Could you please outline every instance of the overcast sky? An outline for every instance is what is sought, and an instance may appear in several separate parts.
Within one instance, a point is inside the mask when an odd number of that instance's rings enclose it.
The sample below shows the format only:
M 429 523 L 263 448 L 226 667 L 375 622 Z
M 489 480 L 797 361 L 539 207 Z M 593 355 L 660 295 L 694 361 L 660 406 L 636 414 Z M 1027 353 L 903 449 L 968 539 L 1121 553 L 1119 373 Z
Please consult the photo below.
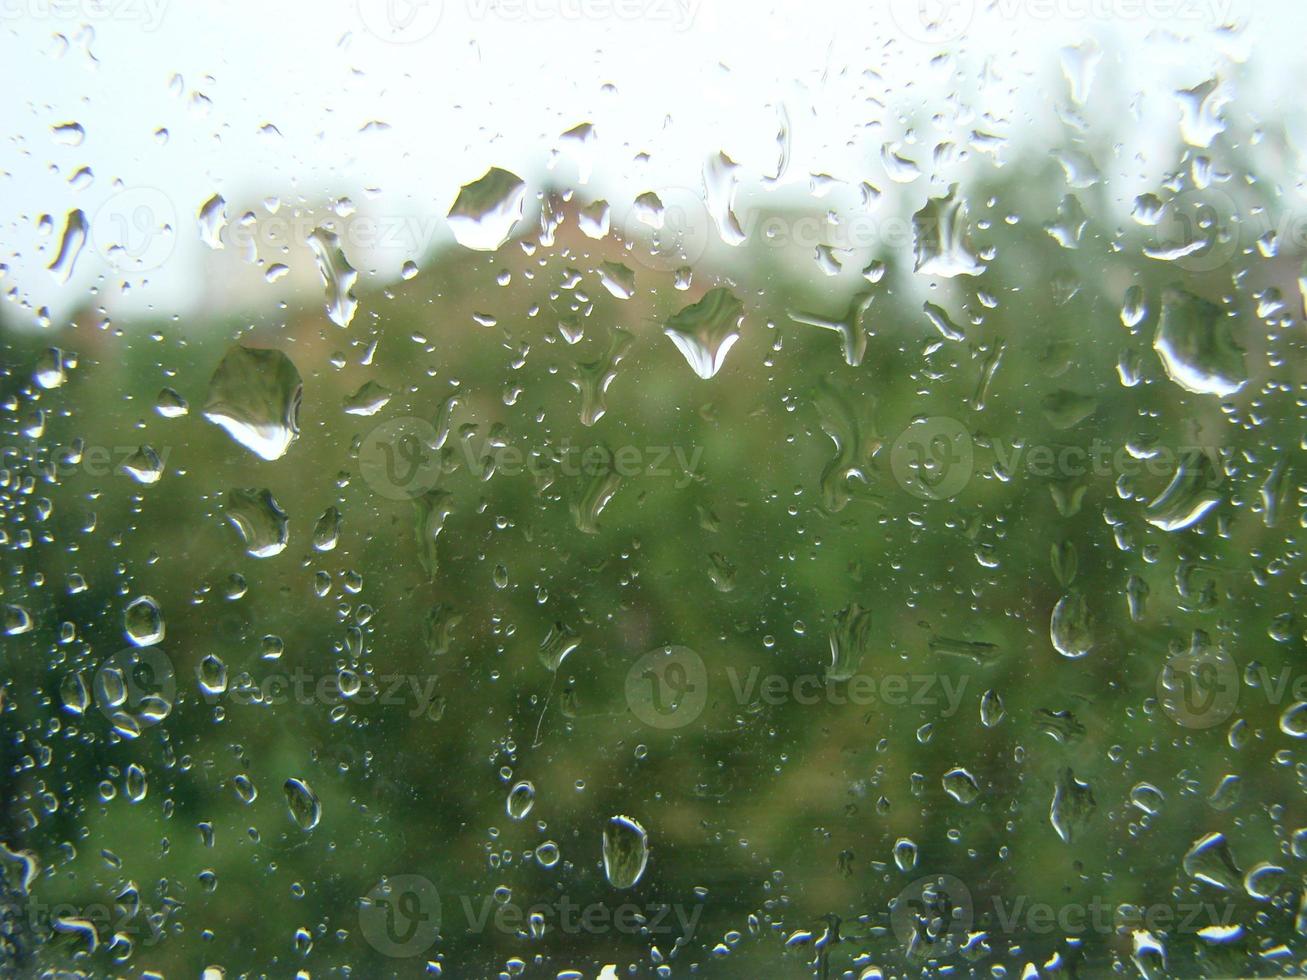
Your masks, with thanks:
M 138 304 L 183 314 L 199 301 L 206 252 L 196 212 L 217 193 L 230 203 L 230 218 L 272 195 L 290 206 L 345 195 L 366 213 L 408 219 L 412 247 L 374 249 L 347 241 L 346 253 L 364 276 L 395 277 L 403 261 L 452 239 L 442 219 L 460 187 L 493 165 L 513 170 L 537 189 L 551 164 L 560 183 L 578 182 L 578 147 L 557 137 L 582 122 L 594 125 L 589 193 L 610 199 L 616 216 L 634 195 L 651 188 L 701 188 L 704 160 L 722 150 L 738 163 L 742 206 L 754 195 L 807 193 L 813 172 L 881 188 L 887 208 L 935 194 L 971 166 L 995 164 L 991 156 L 935 164 L 931 152 L 945 133 L 963 140 L 975 128 L 1011 142 L 1063 146 L 1070 90 L 1060 49 L 1092 38 L 1105 51 L 1081 114 L 1088 126 L 1124 142 L 1111 160 L 1097 160 L 1106 177 L 1140 188 L 1170 165 L 1180 112 L 1173 92 L 1219 75 L 1241 111 L 1290 118 L 1286 174 L 1301 172 L 1307 132 L 1302 123 L 1304 3 L 1244 0 L 802 0 L 772 4 L 740 0 L 332 0 L 297 3 L 130 0 L 0 0 L 0 61 L 9 66 L 10 96 L 3 101 L 5 148 L 0 154 L 0 254 L 11 319 L 34 323 L 34 310 L 47 305 L 56 320 L 95 287 L 110 310 Z M 137 272 L 98 253 L 115 221 L 135 220 L 142 204 L 155 216 L 175 211 L 175 236 L 140 259 L 151 268 Z M 79 207 L 88 218 L 91 240 L 67 285 L 46 269 L 57 252 L 66 213 Z M 888 174 L 880 150 L 887 143 L 922 166 L 923 177 L 905 186 Z M 788 119 L 788 163 L 781 169 L 777 132 Z M 82 143 L 52 128 L 71 121 L 86 131 Z M 918 15 L 922 6 L 945 10 L 933 30 Z

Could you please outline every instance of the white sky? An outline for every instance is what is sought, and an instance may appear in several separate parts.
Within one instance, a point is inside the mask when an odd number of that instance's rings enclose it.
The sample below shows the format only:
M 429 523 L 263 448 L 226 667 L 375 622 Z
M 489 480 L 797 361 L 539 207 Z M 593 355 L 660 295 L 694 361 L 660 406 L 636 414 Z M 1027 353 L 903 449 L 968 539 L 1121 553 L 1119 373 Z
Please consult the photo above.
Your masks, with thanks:
M 1241 112 L 1290 116 L 1293 153 L 1284 162 L 1286 174 L 1301 172 L 1307 138 L 1300 98 L 1307 64 L 1300 54 L 1307 4 L 1284 0 L 1245 0 L 804 0 L 767 4 L 749 0 L 408 0 L 225 0 L 0 0 L 0 63 L 10 66 L 0 164 L 0 261 L 9 267 L 0 288 L 10 293 L 9 319 L 35 323 L 34 310 L 47 305 L 57 320 L 96 286 L 109 309 L 144 304 L 169 314 L 214 300 L 201 286 L 210 250 L 202 243 L 195 212 L 217 192 L 231 203 L 232 218 L 268 195 L 314 203 L 343 193 L 371 215 L 411 217 L 415 246 L 369 250 L 346 243 L 346 253 L 365 276 L 393 277 L 402 261 L 451 239 L 442 220 L 460 186 L 493 165 L 516 171 L 537 189 L 562 131 L 589 121 L 598 131 L 590 193 L 612 200 L 616 216 L 635 194 L 651 188 L 701 186 L 703 161 L 721 149 L 740 163 L 742 207 L 753 195 L 805 191 L 813 171 L 878 186 L 895 214 L 913 209 L 971 164 L 932 164 L 931 153 L 944 134 L 985 130 L 1015 141 L 1063 147 L 1054 110 L 1068 102 L 1058 50 L 1093 36 L 1106 51 L 1083 116 L 1125 145 L 1100 167 L 1135 193 L 1169 165 L 1179 112 L 1173 91 L 1222 74 Z M 117 271 L 88 246 L 66 286 L 48 272 L 68 210 L 81 207 L 102 239 L 94 218 L 125 188 L 176 211 L 176 240 L 163 263 L 145 275 Z M 927 174 L 908 186 L 889 180 L 879 156 L 882 144 L 895 141 Z M 776 182 L 778 110 L 791 121 L 791 160 Z M 915 18 L 919 3 L 952 11 L 933 41 Z M 56 142 L 50 127 L 73 120 L 86 128 L 81 146 Z M 409 24 L 410 44 L 380 38 L 389 23 Z M 574 183 L 577 162 L 566 154 L 556 161 L 557 179 Z M 90 185 L 75 190 L 68 178 L 83 165 L 94 171 Z M 51 214 L 55 230 L 41 235 L 37 218 Z M 259 133 L 270 122 L 281 136 Z

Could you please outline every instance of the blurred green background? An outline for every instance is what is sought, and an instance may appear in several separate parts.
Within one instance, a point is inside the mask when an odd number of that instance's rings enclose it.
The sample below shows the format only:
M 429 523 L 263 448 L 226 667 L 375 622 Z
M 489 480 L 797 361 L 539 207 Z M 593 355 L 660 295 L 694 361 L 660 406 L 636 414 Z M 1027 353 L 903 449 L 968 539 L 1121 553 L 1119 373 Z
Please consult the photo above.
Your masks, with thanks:
M 754 236 L 729 263 L 699 262 L 688 287 L 612 235 L 596 242 L 578 233 L 573 198 L 553 246 L 431 254 L 411 281 L 356 289 L 360 309 L 347 330 L 328 322 L 319 292 L 281 308 L 249 297 L 207 320 L 111 320 L 91 301 L 70 323 L 41 332 L 5 326 L 4 602 L 29 612 L 34 627 L 3 639 L 4 843 L 38 868 L 25 894 L 19 861 L 5 861 L 10 972 L 190 976 L 217 965 L 229 975 L 416 976 L 437 962 L 446 977 L 598 975 L 606 963 L 634 976 L 801 977 L 954 970 L 1169 976 L 1271 976 L 1303 967 L 1302 857 L 1290 840 L 1304 820 L 1302 752 L 1278 724 L 1302 671 L 1304 379 L 1299 240 L 1285 235 L 1270 256 L 1248 229 L 1287 218 L 1272 190 L 1240 178 L 1207 192 L 1191 188 L 1194 151 L 1175 150 L 1178 178 L 1160 197 L 1237 205 L 1215 263 L 1147 259 L 1159 231 L 1129 221 L 1106 183 L 1069 191 L 1053 158 L 1018 159 L 964 192 L 974 247 L 989 259 L 982 275 L 919 284 L 908 247 L 883 250 L 884 274 L 813 280 L 811 258 Z M 299 438 L 277 462 L 261 461 L 200 415 L 212 372 L 236 343 L 285 352 L 304 379 Z M 1086 447 L 1106 444 L 1219 449 L 1218 504 L 1191 529 L 1166 532 L 1145 519 L 1170 474 L 1002 472 L 1013 447 Z M 142 594 L 161 606 L 177 695 L 166 720 L 124 739 L 92 701 L 80 715 L 65 708 L 65 686 L 125 647 L 123 609 Z M 732 676 L 824 677 L 836 615 L 855 602 L 870 614 L 860 672 L 948 681 L 961 703 L 779 704 L 734 694 Z M 1224 308 L 1250 379 L 1232 399 L 1187 393 L 1168 379 L 1152 346 L 1165 289 L 1175 284 Z M 410 415 L 429 420 L 457 393 L 435 507 L 449 509 L 431 559 L 414 501 L 384 497 L 360 474 L 360 445 L 379 424 Z M 1199 632 L 1238 664 L 1240 678 L 1290 677 L 1279 697 L 1244 683 L 1235 714 L 1208 729 L 1178 725 L 1159 704 L 1158 673 Z M 587 534 L 572 512 L 592 506 L 595 474 L 506 469 L 482 480 L 469 464 L 500 445 L 547 455 L 565 447 L 677 451 L 696 468 L 623 477 Z M 1242 930 L 1198 935 L 1207 918 L 1153 935 L 1166 957 L 1142 952 L 1133 930 L 1002 926 L 995 904 L 1207 907 Z M 890 461 L 897 437 L 918 417 L 956 419 L 974 439 L 974 473 L 953 500 L 921 500 L 897 482 Z M 442 934 L 420 957 L 390 958 L 366 940 L 360 903 L 385 874 L 427 877 L 441 893 Z M 707 666 L 707 707 L 675 730 L 646 726 L 625 701 L 628 670 L 663 645 L 691 647 Z M 966 885 L 980 942 L 906 950 L 889 905 L 912 881 L 947 874 Z M 673 914 L 646 934 L 609 927 L 570 933 L 551 922 L 540 937 L 470 921 L 468 910 L 567 901 L 580 906 L 667 905 L 696 921 L 686 936 Z M 743 302 L 741 336 L 714 379 L 700 380 L 661 329 L 667 318 L 720 285 Z M 340 670 L 433 684 L 433 703 L 368 704 L 332 695 L 261 705 L 237 689 L 276 677 L 334 678 Z M 266 488 L 289 517 L 289 546 L 274 558 L 250 558 L 223 512 L 230 489 Z M 629 892 L 609 887 L 600 862 L 603 827 L 617 813 L 641 822 L 652 847 L 647 873 Z M 159 483 L 47 464 L 78 438 L 119 458 L 145 444 L 167 459 Z M 630 334 L 597 424 L 583 426 L 574 378 L 609 352 L 618 328 Z M 1052 609 L 1064 594 L 1084 596 L 1094 646 L 1081 660 L 1059 656 L 1049 639 Z M 796 322 L 794 312 L 836 317 L 866 291 L 866 357 L 850 367 L 835 333 Z M 1219 831 L 1239 869 L 1222 889 L 1181 866 L 1193 842 Z M 1049 821 L 1055 786 L 1068 767 L 1095 801 L 1065 843 Z M 306 779 L 322 802 L 313 831 L 294 824 L 281 786 Z M 66 384 L 44 392 L 31 377 L 49 346 L 77 354 Z M 1045 229 L 1070 193 L 1086 215 L 1076 248 L 1065 248 Z M 393 393 L 376 416 L 346 415 L 342 405 L 367 381 Z M 540 649 L 558 623 L 579 643 L 553 676 Z M 619 301 L 599 283 L 602 261 L 634 271 L 635 296 Z M 208 655 L 227 665 L 228 692 L 204 698 L 196 671 Z M 342 516 L 335 550 L 312 548 L 314 522 L 331 506 Z M 51 911 L 102 920 L 93 952 L 84 933 L 56 928 Z M 1241 876 L 1263 861 L 1282 867 L 1267 895 L 1251 895 Z M 979 794 L 964 805 L 941 782 L 956 766 L 974 774 Z M 509 819 L 505 799 L 519 779 L 537 791 L 526 820 Z M 189 400 L 188 416 L 162 419 L 154 403 L 165 385 Z M 966 339 L 945 340 L 923 312 L 924 301 L 942 307 Z M 1128 289 L 1140 289 L 1147 311 L 1133 330 L 1120 317 Z M 1161 790 L 1155 814 L 1130 803 L 1140 782 Z M 981 724 L 984 692 L 1002 697 L 1003 720 Z M 426 625 L 435 606 L 453 626 L 445 647 Z M 899 838 L 917 845 L 915 868 L 894 863 Z M 126 790 L 131 764 L 147 779 L 139 803 Z M 547 840 L 562 852 L 552 869 L 532 855 Z M 1130 581 L 1146 598 L 1136 620 L 1126 599 Z M 1121 360 L 1138 364 L 1139 384 L 1121 383 Z M 232 784 L 240 776 L 258 791 L 247 805 Z M 979 643 L 983 662 L 948 651 Z M 767 214 L 789 223 L 821 210 Z

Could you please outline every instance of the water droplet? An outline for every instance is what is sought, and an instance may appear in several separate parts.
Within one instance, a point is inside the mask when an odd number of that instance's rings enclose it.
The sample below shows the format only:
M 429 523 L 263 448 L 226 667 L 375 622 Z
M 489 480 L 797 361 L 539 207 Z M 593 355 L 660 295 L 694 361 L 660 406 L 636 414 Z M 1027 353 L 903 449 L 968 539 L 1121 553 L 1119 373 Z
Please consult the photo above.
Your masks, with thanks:
M 604 829 L 602 854 L 605 876 L 611 886 L 618 889 L 628 889 L 634 887 L 640 880 L 646 868 L 650 851 L 647 832 L 636 820 L 623 815 L 611 817 Z
M 1133 787 L 1129 794 L 1130 803 L 1146 814 L 1153 815 L 1159 812 L 1164 800 L 1164 795 L 1159 789 L 1150 783 L 1140 782 Z
M 275 460 L 281 457 L 299 435 L 298 418 L 302 394 L 302 382 L 298 371 L 288 357 L 279 350 L 248 348 L 236 345 L 227 352 L 211 379 L 203 411 L 206 419 L 220 426 L 241 445 L 265 460 Z
M 76 362 L 74 358 L 69 358 L 60 348 L 50 347 L 39 358 L 35 367 L 33 378 L 37 385 L 46 390 L 56 389 L 64 384 L 67 378 L 66 368 Z
M 314 229 L 307 237 L 306 241 L 314 255 L 316 264 L 326 291 L 325 309 L 329 319 L 339 327 L 348 327 L 359 305 L 352 290 L 359 275 L 346 258 L 337 235 L 331 231 L 320 227 Z
M 605 394 L 616 376 L 617 369 L 634 339 L 632 335 L 618 327 L 614 327 L 607 352 L 598 359 L 577 364 L 575 377 L 571 383 L 581 396 L 580 421 L 587 426 L 594 425 L 606 412 Z
M 1062 596 L 1053 609 L 1050 624 L 1050 637 L 1054 647 L 1062 656 L 1074 659 L 1082 657 L 1089 653 L 1094 644 L 1087 602 L 1081 594 L 1073 592 Z
M 185 398 L 173 389 L 169 387 L 164 387 L 156 398 L 155 411 L 164 418 L 175 418 L 187 415 L 189 411 L 189 405 Z
M 223 249 L 222 234 L 227 224 L 226 201 L 221 195 L 216 193 L 201 206 L 197 214 L 201 240 L 211 249 Z
M 1279 730 L 1284 734 L 1294 738 L 1307 738 L 1307 702 L 1297 702 L 1286 708 L 1279 718 Z
M 33 619 L 26 609 L 18 605 L 6 604 L 3 608 L 3 625 L 5 634 L 12 636 L 20 635 L 28 632 L 34 627 Z
M 829 638 L 832 662 L 826 671 L 826 679 L 831 682 L 848 681 L 855 675 L 872 642 L 872 624 L 870 611 L 862 608 L 857 602 L 853 602 L 835 615 Z
M 133 803 L 139 803 L 145 798 L 148 787 L 146 774 L 143 768 L 137 763 L 132 763 L 127 766 L 125 777 L 125 792 L 128 799 Z
M 520 781 L 512 787 L 506 801 L 506 810 L 509 817 L 515 820 L 524 820 L 535 804 L 535 787 L 530 781 Z
M 1248 895 L 1258 901 L 1271 901 L 1285 883 L 1286 871 L 1283 867 L 1267 862 L 1262 862 L 1249 869 L 1243 879 L 1244 889 Z
M 68 122 L 52 126 L 51 131 L 55 142 L 67 146 L 80 146 L 85 139 L 85 128 L 78 122 Z
M 147 444 L 140 447 L 122 462 L 121 467 L 123 472 L 141 484 L 150 485 L 157 483 L 161 478 L 164 472 L 164 463 L 155 450 Z
M 152 646 L 162 641 L 166 632 L 166 623 L 160 607 L 156 600 L 145 594 L 134 599 L 124 609 L 124 628 L 127 639 L 138 647 Z
M 581 643 L 580 639 L 574 631 L 564 623 L 556 622 L 550 629 L 541 643 L 538 653 L 540 659 L 545 668 L 551 672 L 557 672 L 566 658 L 578 649 Z
M 991 689 L 985 691 L 980 701 L 980 717 L 983 725 L 988 728 L 993 728 L 1001 722 L 1005 714 L 1005 710 L 1001 696 L 995 691 Z
M 600 263 L 599 272 L 601 284 L 616 298 L 624 300 L 632 297 L 635 292 L 635 272 L 623 264 L 607 261 Z
M 306 781 L 296 778 L 290 778 L 285 781 L 284 790 L 287 803 L 292 818 L 302 830 L 311 831 L 318 825 L 322 812 L 321 804 L 317 796 Z
M 1225 124 L 1220 112 L 1229 100 L 1219 78 L 1214 77 L 1190 89 L 1178 90 L 1176 94 L 1181 106 L 1180 132 L 1185 142 L 1191 146 L 1202 148 L 1210 147 L 1215 138 L 1225 130 Z
M 724 153 L 719 152 L 713 155 L 704 166 L 703 179 L 708 210 L 723 242 L 731 246 L 739 246 L 747 239 L 734 210 L 738 165 Z
M 1165 531 L 1180 531 L 1197 524 L 1223 499 L 1215 489 L 1222 481 L 1222 471 L 1218 462 L 1214 461 L 1205 451 L 1195 450 L 1180 457 L 1172 480 L 1159 496 L 1148 504 L 1144 516 L 1149 523 Z
M 220 694 L 226 691 L 228 683 L 228 674 L 226 665 L 222 659 L 213 654 L 207 654 L 197 666 L 197 678 L 202 692 L 210 696 Z
M 1065 843 L 1070 844 L 1078 839 L 1097 806 L 1089 783 L 1077 779 L 1070 768 L 1064 768 L 1060 771 L 1050 807 L 1050 821 L 1057 834 Z
M 74 272 L 75 265 L 85 245 L 88 233 L 88 224 L 84 211 L 74 208 L 66 217 L 58 252 L 48 268 L 57 282 L 63 284 L 68 283 Z
M 970 243 L 965 203 L 958 195 L 958 185 L 953 184 L 945 197 L 928 199 L 924 207 L 913 215 L 915 258 L 914 271 L 926 275 L 949 278 L 961 275 L 977 276 L 986 269 Z
M 1182 866 L 1187 875 L 1197 880 L 1225 890 L 1233 890 L 1241 887 L 1241 875 L 1225 838 L 1220 832 L 1213 832 L 1195 841 L 1183 858 Z
M 393 396 L 392 392 L 383 386 L 372 381 L 366 381 L 353 395 L 347 396 L 344 400 L 344 410 L 346 414 L 366 417 L 374 415 L 388 404 Z
M 315 550 L 322 552 L 331 551 L 336 547 L 340 533 L 341 517 L 339 510 L 332 505 L 323 513 L 316 523 L 313 531 L 312 544 Z
M 512 172 L 492 166 L 481 178 L 461 187 L 447 219 L 456 241 L 466 248 L 485 251 L 495 251 L 508 241 L 515 227 L 523 216 L 526 192 L 525 182 Z
M 974 776 L 967 769 L 960 767 L 955 767 L 943 774 L 941 781 L 943 788 L 954 800 L 965 805 L 971 805 L 980 796 L 980 788 Z
M 682 309 L 667 321 L 664 332 L 673 342 L 699 377 L 708 380 L 719 372 L 729 351 L 739 338 L 744 315 L 743 303 L 727 289 L 718 287 L 709 291 L 701 300 Z
M 263 558 L 278 555 L 288 544 L 288 517 L 267 489 L 232 489 L 228 494 L 225 507 L 227 519 L 239 532 L 248 554 L 254 557 Z
M 1186 291 L 1172 287 L 1164 292 L 1161 313 L 1153 345 L 1169 377 L 1184 390 L 1197 394 L 1213 394 L 1227 398 L 1239 391 L 1247 381 L 1244 351 L 1235 343 L 1231 330 L 1232 319 L 1219 307 Z

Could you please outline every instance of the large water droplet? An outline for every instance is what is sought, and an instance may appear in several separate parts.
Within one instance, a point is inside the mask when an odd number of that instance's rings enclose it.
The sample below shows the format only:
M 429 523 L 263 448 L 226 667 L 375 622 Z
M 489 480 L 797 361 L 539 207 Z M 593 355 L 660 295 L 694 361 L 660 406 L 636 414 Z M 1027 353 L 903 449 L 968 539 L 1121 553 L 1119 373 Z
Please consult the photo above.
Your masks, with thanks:
M 1050 807 L 1050 821 L 1057 834 L 1065 843 L 1070 844 L 1077 840 L 1097 807 L 1090 784 L 1076 778 L 1070 768 L 1065 768 L 1060 771 Z
M 915 258 L 914 271 L 922 274 L 949 278 L 961 275 L 977 276 L 986 269 L 970 243 L 965 204 L 958 192 L 958 185 L 953 184 L 945 197 L 928 199 L 924 207 L 913 215 Z
M 535 787 L 530 781 L 519 781 L 511 789 L 506 802 L 506 810 L 509 817 L 515 820 L 525 819 L 533 807 L 535 800 Z
M 58 283 L 67 284 L 74 272 L 75 264 L 85 245 L 88 232 L 88 225 L 84 212 L 79 209 L 73 209 L 66 217 L 58 252 L 48 268 Z
M 1162 309 L 1153 345 L 1172 381 L 1189 392 L 1227 397 L 1239 391 L 1248 380 L 1244 352 L 1235 342 L 1231 332 L 1232 321 L 1221 308 L 1199 297 L 1178 288 L 1168 288 L 1163 295 Z
M 280 458 L 298 436 L 298 417 L 302 394 L 302 382 L 296 367 L 285 354 L 276 349 L 258 349 L 235 346 L 226 355 L 211 379 L 203 412 L 205 418 L 223 428 L 239 443 L 266 461 Z
M 1307 702 L 1297 702 L 1285 709 L 1279 720 L 1279 727 L 1282 733 L 1294 738 L 1307 738 Z
M 1241 875 L 1223 833 L 1210 833 L 1195 841 L 1183 858 L 1182 867 L 1187 874 L 1197 880 L 1225 890 L 1234 890 L 1241 887 Z
M 497 250 L 509 239 L 515 226 L 523 217 L 526 192 L 525 182 L 513 172 L 492 166 L 481 178 L 461 187 L 447 219 L 456 240 L 466 248 L 487 251 Z
M 1080 593 L 1068 593 L 1059 599 L 1052 612 L 1050 626 L 1050 638 L 1055 649 L 1064 657 L 1075 659 L 1085 656 L 1094 646 L 1087 603 Z
M 337 234 L 319 226 L 308 235 L 306 240 L 314 255 L 316 264 L 326 290 L 326 300 L 325 309 L 330 320 L 338 326 L 346 328 L 352 320 L 359 304 L 352 290 L 359 275 L 346 258 Z
M 826 680 L 834 682 L 850 680 L 855 674 L 864 656 L 870 647 L 872 638 L 870 612 L 862 608 L 857 602 L 853 602 L 836 614 L 829 638 L 832 662 L 826 672 Z
M 300 828 L 306 831 L 312 831 L 320 821 L 322 810 L 320 800 L 306 781 L 296 778 L 288 778 L 284 785 L 285 796 L 291 817 Z
M 632 818 L 622 815 L 611 817 L 604 829 L 602 854 L 605 875 L 612 888 L 627 889 L 635 886 L 643 875 L 649 858 L 648 836 L 644 828 Z
M 743 303 L 727 289 L 719 287 L 711 290 L 699 301 L 682 309 L 667 321 L 664 332 L 673 342 L 699 377 L 703 379 L 712 378 L 721 368 L 727 354 L 740 337 L 739 329 L 744 317 Z
M 149 595 L 134 598 L 124 609 L 124 625 L 125 633 L 129 641 L 140 647 L 150 646 L 161 642 L 165 636 L 166 626 L 163 614 L 157 601 Z
M 228 494 L 226 504 L 226 517 L 239 532 L 248 553 L 253 557 L 263 558 L 278 555 L 288 544 L 288 518 L 268 489 L 233 489 Z
M 967 769 L 960 767 L 955 767 L 944 773 L 941 779 L 942 787 L 954 800 L 965 805 L 970 805 L 980 796 L 980 789 L 975 777 Z

